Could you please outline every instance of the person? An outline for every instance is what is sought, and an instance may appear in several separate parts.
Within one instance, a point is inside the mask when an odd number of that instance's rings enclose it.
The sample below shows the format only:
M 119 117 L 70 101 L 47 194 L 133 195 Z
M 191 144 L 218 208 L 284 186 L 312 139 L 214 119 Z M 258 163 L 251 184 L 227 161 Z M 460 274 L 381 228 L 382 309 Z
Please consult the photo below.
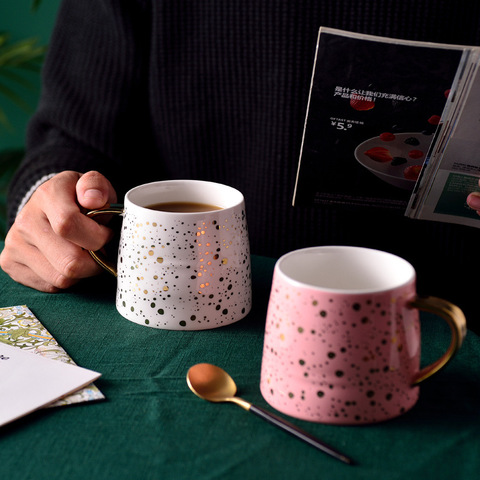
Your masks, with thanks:
M 408 219 L 400 212 L 330 206 L 291 206 L 319 26 L 325 26 L 378 35 L 415 40 L 480 45 L 480 4 L 459 0 L 390 0 L 263 0 L 180 2 L 137 0 L 122 2 L 107 0 L 62 1 L 43 72 L 43 87 L 39 105 L 29 124 L 26 155 L 11 184 L 9 196 L 9 230 L 0 259 L 0 267 L 17 282 L 45 292 L 58 292 L 101 272 L 86 250 L 97 250 L 110 241 L 112 230 L 85 216 L 83 212 L 122 200 L 124 193 L 133 186 L 155 180 L 175 178 L 196 178 L 230 184 L 245 195 L 252 253 L 276 257 L 291 250 L 312 245 L 331 244 L 359 245 L 391 251 L 411 261 L 418 272 L 419 290 L 452 300 L 475 313 L 475 287 L 468 274 L 477 271 L 478 231 L 469 227 Z M 480 210 L 479 195 L 468 197 L 471 207 Z

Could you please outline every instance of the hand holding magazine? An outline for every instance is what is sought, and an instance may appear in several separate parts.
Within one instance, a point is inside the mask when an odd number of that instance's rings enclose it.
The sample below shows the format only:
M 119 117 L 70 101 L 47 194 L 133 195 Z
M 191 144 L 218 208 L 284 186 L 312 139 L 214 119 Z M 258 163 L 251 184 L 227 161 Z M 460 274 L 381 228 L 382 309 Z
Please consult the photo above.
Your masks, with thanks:
M 476 47 L 417 42 L 365 35 L 322 27 L 319 33 L 293 203 L 299 205 L 321 204 L 363 206 L 404 212 L 408 217 L 480 226 L 480 216 L 465 203 L 468 193 L 479 190 L 480 166 L 480 75 L 478 67 L 480 47 Z

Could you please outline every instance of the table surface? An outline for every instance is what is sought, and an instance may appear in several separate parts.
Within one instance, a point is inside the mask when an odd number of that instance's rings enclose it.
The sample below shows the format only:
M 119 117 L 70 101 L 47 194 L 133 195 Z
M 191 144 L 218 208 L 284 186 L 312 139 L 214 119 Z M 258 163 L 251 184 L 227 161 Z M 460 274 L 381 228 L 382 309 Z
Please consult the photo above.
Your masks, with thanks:
M 358 463 L 353 466 L 345 465 L 307 445 L 233 404 L 212 404 L 195 397 L 188 388 L 185 379 L 189 366 L 202 362 L 213 363 L 226 369 L 236 380 L 241 398 L 272 411 L 261 395 L 259 385 L 265 318 L 275 259 L 253 256 L 252 261 L 254 309 L 243 321 L 219 329 L 193 332 L 158 330 L 128 322 L 117 313 L 114 304 L 115 282 L 106 275 L 90 280 L 68 292 L 54 295 L 41 293 L 17 284 L 0 271 L 0 306 L 27 305 L 78 365 L 101 372 L 103 376 L 95 382 L 107 400 L 39 410 L 0 429 L 0 477 L 11 480 L 124 479 L 308 479 L 312 478 L 345 479 L 474 479 L 480 475 L 480 337 L 469 331 L 461 351 L 447 367 L 422 385 L 419 402 L 411 411 L 396 419 L 369 426 L 335 426 L 288 419 L 351 456 Z M 433 361 L 449 344 L 449 331 L 439 319 L 422 314 L 423 362 Z

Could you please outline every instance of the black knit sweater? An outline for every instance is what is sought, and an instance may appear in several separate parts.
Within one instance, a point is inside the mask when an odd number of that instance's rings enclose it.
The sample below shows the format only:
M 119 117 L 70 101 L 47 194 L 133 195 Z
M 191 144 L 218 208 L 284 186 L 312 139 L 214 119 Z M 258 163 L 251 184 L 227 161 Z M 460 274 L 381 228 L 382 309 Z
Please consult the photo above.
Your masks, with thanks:
M 99 170 L 112 181 L 121 199 L 127 188 L 146 182 L 170 178 L 196 178 L 228 183 L 245 193 L 252 253 L 275 256 L 296 248 L 319 244 L 362 245 L 391 251 L 412 260 L 429 292 L 457 300 L 451 286 L 467 275 L 464 265 L 475 266 L 478 232 L 471 228 L 405 219 L 402 213 L 317 207 L 291 207 L 292 198 L 318 30 L 320 25 L 392 37 L 460 44 L 480 44 L 480 3 L 463 0 L 214 0 L 65 0 L 61 6 L 44 71 L 44 85 L 38 110 L 29 124 L 27 155 L 10 189 L 8 219 L 12 222 L 22 198 L 41 176 L 67 169 L 80 171 Z M 441 278 L 437 286 L 429 282 Z

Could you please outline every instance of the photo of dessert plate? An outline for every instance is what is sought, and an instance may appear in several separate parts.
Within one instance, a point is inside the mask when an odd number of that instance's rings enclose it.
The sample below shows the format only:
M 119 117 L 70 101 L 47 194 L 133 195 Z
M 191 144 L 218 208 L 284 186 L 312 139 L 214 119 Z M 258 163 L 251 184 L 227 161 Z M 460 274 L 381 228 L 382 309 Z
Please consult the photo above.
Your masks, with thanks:
M 422 165 L 426 157 L 430 144 L 433 139 L 433 135 L 429 135 L 417 132 L 415 133 L 396 133 L 394 134 L 386 132 L 379 136 L 366 140 L 357 146 L 354 153 L 358 162 L 379 178 L 388 183 L 397 187 L 411 190 L 414 186 Z

